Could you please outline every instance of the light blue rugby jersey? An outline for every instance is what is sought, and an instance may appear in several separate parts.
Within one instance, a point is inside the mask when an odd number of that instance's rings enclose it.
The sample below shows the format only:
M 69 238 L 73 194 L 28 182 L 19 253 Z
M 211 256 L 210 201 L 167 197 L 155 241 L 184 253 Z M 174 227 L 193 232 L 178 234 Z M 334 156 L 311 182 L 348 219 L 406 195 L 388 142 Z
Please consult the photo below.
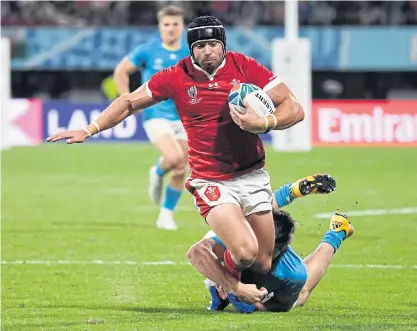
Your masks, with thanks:
M 160 38 L 155 38 L 138 46 L 128 55 L 128 59 L 138 68 L 143 68 L 142 75 L 142 81 L 143 83 L 149 80 L 151 76 L 160 71 L 176 64 L 180 60 L 189 55 L 189 50 L 186 43 L 182 40 L 180 48 L 176 50 L 170 50 L 164 47 Z M 173 101 L 168 99 L 142 111 L 142 121 L 157 118 L 164 118 L 170 120 L 178 120 L 180 119 Z
M 278 297 L 285 299 L 289 297 L 294 297 L 294 303 L 307 280 L 307 270 L 304 262 L 290 246 L 288 246 L 285 251 L 281 252 L 272 262 L 271 270 L 267 273 L 263 275 L 254 273 L 247 269 L 242 272 L 242 282 L 249 284 L 255 284 L 260 287 L 265 287 L 269 292 L 273 292 Z M 213 236 L 211 238 L 224 248 L 226 249 L 226 247 L 219 237 Z

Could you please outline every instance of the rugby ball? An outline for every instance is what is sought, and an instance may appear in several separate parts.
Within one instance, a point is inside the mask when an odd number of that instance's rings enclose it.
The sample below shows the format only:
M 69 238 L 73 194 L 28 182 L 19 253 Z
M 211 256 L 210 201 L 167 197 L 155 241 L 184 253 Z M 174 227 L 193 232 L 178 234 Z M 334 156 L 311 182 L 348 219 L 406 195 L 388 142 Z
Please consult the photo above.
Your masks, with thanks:
M 233 86 L 229 94 L 228 103 L 229 101 L 229 107 L 232 107 L 242 114 L 245 114 L 247 110 L 244 105 L 244 100 L 248 102 L 249 105 L 261 119 L 275 112 L 275 107 L 270 97 L 262 89 L 257 86 L 253 84 L 245 83 L 240 83 Z

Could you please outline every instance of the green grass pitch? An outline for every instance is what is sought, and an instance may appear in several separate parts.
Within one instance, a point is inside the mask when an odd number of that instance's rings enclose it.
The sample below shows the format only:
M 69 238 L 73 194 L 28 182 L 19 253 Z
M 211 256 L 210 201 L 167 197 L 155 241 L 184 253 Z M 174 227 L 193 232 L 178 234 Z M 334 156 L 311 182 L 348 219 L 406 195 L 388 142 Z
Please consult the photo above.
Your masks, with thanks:
M 343 243 L 325 277 L 315 290 L 306 306 L 284 314 L 264 313 L 241 315 L 228 308 L 224 313 L 211 313 L 206 310 L 209 300 L 201 278 L 186 261 L 185 255 L 190 245 L 204 235 L 208 228 L 193 206 L 190 193 L 184 192 L 176 217 L 180 230 L 173 232 L 160 231 L 154 226 L 158 210 L 147 198 L 147 169 L 157 160 L 157 151 L 150 146 L 142 144 L 87 144 L 74 146 L 60 144 L 26 148 L 14 148 L 2 153 L 2 286 L 1 321 L 3 330 L 89 330 L 128 331 L 173 330 L 184 331 L 243 330 L 417 330 L 417 267 L 417 213 L 350 217 L 356 229 L 355 235 Z M 305 197 L 287 208 L 299 222 L 293 246 L 300 255 L 306 256 L 317 246 L 328 226 L 328 219 L 315 219 L 314 214 L 336 210 L 353 211 L 417 207 L 417 149 L 382 149 L 318 148 L 309 153 L 275 153 L 269 148 L 267 152 L 267 168 L 271 174 L 273 188 L 314 172 L 328 172 L 337 179 L 337 191 L 330 195 Z M 176 265 L 143 265 L 142 261 L 174 261 Z M 17 261 L 51 261 L 57 264 L 12 264 Z M 88 263 L 99 259 L 103 264 Z M 58 264 L 59 260 L 73 264 Z

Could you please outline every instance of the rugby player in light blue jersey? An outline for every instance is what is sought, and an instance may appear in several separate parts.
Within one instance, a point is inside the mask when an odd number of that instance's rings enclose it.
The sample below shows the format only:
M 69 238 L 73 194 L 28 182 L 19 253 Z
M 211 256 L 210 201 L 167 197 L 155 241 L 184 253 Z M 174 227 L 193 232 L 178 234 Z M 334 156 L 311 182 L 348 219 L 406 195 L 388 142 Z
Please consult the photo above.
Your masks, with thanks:
M 207 279 L 204 282 L 211 296 L 211 301 L 208 309 L 219 311 L 225 309 L 227 305 L 232 304 L 235 309 L 242 313 L 251 313 L 257 311 L 265 311 L 280 312 L 289 311 L 292 307 L 303 306 L 309 297 L 311 292 L 323 276 L 333 256 L 343 241 L 354 233 L 354 229 L 345 215 L 336 213 L 332 217 L 330 223 L 330 230 L 326 232 L 317 249 L 303 261 L 290 246 L 295 228 L 295 222 L 289 214 L 284 211 L 278 209 L 290 203 L 296 198 L 313 193 L 331 193 L 335 188 L 335 181 L 331 176 L 324 174 L 316 174 L 283 186 L 274 193 L 273 213 L 275 232 L 275 245 L 271 270 L 263 275 L 255 273 L 247 269 L 242 272 L 241 282 L 247 284 L 254 284 L 259 288 L 265 288 L 268 293 L 261 302 L 249 304 L 238 299 L 236 295 Z M 200 273 L 204 274 L 207 269 L 220 271 L 222 269 L 219 264 L 223 258 L 226 247 L 213 231 L 209 231 L 205 237 L 193 246 L 187 254 L 190 261 Z
M 161 152 L 161 157 L 149 171 L 149 195 L 152 201 L 161 206 L 160 212 L 156 223 L 159 228 L 174 231 L 177 227 L 173 217 L 173 213 L 179 201 L 183 188 L 184 178 L 187 166 L 187 136 L 180 119 L 173 101 L 168 99 L 142 111 L 142 120 L 145 131 L 149 139 Z M 154 38 L 136 47 L 130 54 L 123 58 L 114 71 L 114 79 L 120 94 L 129 93 L 129 75 L 138 70 L 142 70 L 142 82 L 146 81 L 157 72 L 174 65 L 181 59 L 189 55 L 189 50 L 187 44 L 181 41 L 184 24 L 183 10 L 177 6 L 172 5 L 161 9 L 158 13 L 158 18 L 160 34 L 160 38 Z M 163 194 L 163 177 L 170 172 L 170 178 Z

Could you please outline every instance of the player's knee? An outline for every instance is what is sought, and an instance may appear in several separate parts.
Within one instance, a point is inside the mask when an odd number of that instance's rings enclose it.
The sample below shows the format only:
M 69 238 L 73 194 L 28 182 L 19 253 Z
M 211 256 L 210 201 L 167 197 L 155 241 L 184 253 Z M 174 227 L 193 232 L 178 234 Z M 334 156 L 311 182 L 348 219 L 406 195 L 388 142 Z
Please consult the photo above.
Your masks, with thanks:
M 304 306 L 308 299 L 310 295 L 310 291 L 305 288 L 303 288 L 300 293 L 298 298 L 296 302 L 296 306 L 299 307 L 300 307 Z
M 180 167 L 184 164 L 184 155 L 181 153 L 171 153 L 173 154 L 164 155 L 164 159 L 166 163 L 168 163 L 170 169 L 176 169 Z
M 254 243 L 249 243 L 246 245 L 241 245 L 235 248 L 230 252 L 237 261 L 237 265 L 242 268 L 249 268 L 255 261 L 257 257 L 258 251 L 258 246 L 256 242 Z
M 199 242 L 197 242 L 190 247 L 186 254 L 186 255 L 188 259 L 192 264 L 197 258 L 198 260 L 199 252 L 203 249 L 204 249 L 203 245 Z
M 186 173 L 187 169 L 186 163 L 183 163 L 178 166 L 174 168 L 173 168 L 172 172 L 172 176 L 173 176 L 177 178 L 184 178 Z
M 265 274 L 270 271 L 272 264 L 272 260 L 270 256 L 258 256 L 257 260 L 254 263 L 252 267 L 253 271 L 254 271 L 261 274 Z

